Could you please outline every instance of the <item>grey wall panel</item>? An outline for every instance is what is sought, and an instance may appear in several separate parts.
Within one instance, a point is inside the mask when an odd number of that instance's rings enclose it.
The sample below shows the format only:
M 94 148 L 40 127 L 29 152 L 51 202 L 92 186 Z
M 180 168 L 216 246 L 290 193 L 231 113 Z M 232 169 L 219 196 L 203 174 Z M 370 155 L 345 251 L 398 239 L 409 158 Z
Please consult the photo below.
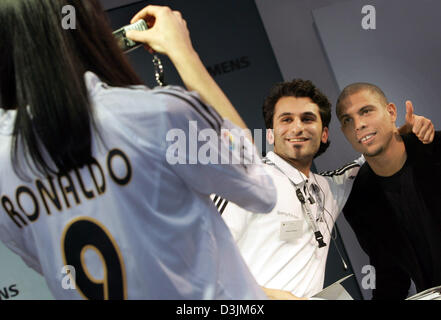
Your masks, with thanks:
M 398 124 L 403 123 L 405 114 L 405 99 L 414 101 L 415 111 L 421 114 L 430 116 L 439 127 L 441 116 L 441 110 L 439 106 L 441 98 L 441 93 L 439 89 L 441 82 L 441 34 L 439 25 L 441 8 L 441 2 L 436 0 L 422 0 L 417 2 L 412 0 L 369 1 L 369 4 L 376 7 L 376 30 L 364 30 L 361 26 L 361 9 L 367 2 L 358 0 L 314 10 L 314 17 L 338 84 L 341 89 L 348 84 L 357 81 L 365 81 L 377 84 L 384 90 L 390 101 L 395 102 L 399 111 Z

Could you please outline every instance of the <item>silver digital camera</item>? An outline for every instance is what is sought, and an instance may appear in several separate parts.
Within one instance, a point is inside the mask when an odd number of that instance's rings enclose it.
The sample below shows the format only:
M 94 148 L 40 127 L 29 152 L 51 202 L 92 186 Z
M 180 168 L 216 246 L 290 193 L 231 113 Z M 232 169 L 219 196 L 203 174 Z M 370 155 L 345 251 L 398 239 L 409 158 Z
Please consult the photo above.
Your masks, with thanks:
M 139 20 L 133 24 L 127 25 L 113 32 L 113 35 L 116 37 L 118 44 L 122 50 L 126 53 L 127 53 L 143 45 L 141 44 L 143 43 L 139 43 L 127 38 L 126 33 L 128 31 L 135 30 L 139 31 L 143 31 L 148 29 L 147 23 L 142 19 Z

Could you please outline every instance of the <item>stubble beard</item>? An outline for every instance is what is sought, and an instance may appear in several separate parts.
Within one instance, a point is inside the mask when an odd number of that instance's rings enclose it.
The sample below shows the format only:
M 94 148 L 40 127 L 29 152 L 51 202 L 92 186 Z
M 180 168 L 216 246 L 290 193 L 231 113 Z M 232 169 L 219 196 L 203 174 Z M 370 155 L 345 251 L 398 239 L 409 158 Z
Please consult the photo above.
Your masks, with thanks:
M 370 152 L 367 152 L 363 153 L 363 156 L 366 157 L 375 157 L 379 155 L 384 151 L 384 147 L 379 147 L 378 149 L 374 151 L 369 153 Z
M 393 138 L 393 136 L 392 136 L 382 145 L 378 147 L 379 148 L 375 150 L 369 153 L 370 152 L 366 152 L 362 154 L 366 157 L 375 157 L 381 155 L 390 145 L 391 141 Z
M 280 152 L 281 150 L 276 150 L 279 148 L 275 148 L 274 151 L 276 154 L 295 167 L 297 167 L 300 163 L 304 166 L 308 165 L 312 162 L 313 156 L 304 153 L 304 150 L 295 150 L 295 146 L 293 150 L 282 150 L 284 151 L 286 152 L 282 153 Z

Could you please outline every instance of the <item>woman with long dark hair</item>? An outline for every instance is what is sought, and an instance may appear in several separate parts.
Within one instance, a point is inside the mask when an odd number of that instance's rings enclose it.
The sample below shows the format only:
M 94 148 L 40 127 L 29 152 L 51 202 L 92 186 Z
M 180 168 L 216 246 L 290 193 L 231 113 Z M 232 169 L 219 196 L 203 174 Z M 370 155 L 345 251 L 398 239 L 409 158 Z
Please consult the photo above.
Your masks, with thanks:
M 2 105 L 0 113 L 0 239 L 31 267 L 44 276 L 55 298 L 64 299 L 92 298 L 97 299 L 250 299 L 265 298 L 244 263 L 229 232 L 208 196 L 216 193 L 252 211 L 269 212 L 275 204 L 275 192 L 272 182 L 263 172 L 259 161 L 235 164 L 200 161 L 200 146 L 210 150 L 210 159 L 224 159 L 225 154 L 216 153 L 226 145 L 228 159 L 237 157 L 228 142 L 242 137 L 221 130 L 236 128 L 227 118 L 245 127 L 235 110 L 203 66 L 191 43 L 186 25 L 180 14 L 166 7 L 148 6 L 137 14 L 132 21 L 154 17 L 154 23 L 148 31 L 128 33 L 128 37 L 146 44 L 150 49 L 168 55 L 182 77 L 187 89 L 197 91 L 199 95 L 174 86 L 151 89 L 144 86 L 117 45 L 98 0 L 1 0 L 0 5 L 0 89 Z M 76 13 L 76 29 L 62 29 L 62 8 L 72 4 Z

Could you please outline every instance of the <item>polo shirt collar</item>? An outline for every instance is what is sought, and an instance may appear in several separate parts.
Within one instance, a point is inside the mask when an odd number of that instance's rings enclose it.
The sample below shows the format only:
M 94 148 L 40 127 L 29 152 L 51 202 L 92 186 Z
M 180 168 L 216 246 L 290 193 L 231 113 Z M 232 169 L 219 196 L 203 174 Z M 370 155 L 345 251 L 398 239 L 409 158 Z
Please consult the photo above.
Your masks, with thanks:
M 283 173 L 286 176 L 295 184 L 298 185 L 302 185 L 306 182 L 308 181 L 308 177 L 306 176 L 301 172 L 282 158 L 273 152 L 271 151 L 267 153 L 266 157 L 276 165 Z

